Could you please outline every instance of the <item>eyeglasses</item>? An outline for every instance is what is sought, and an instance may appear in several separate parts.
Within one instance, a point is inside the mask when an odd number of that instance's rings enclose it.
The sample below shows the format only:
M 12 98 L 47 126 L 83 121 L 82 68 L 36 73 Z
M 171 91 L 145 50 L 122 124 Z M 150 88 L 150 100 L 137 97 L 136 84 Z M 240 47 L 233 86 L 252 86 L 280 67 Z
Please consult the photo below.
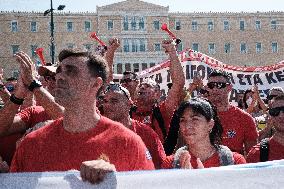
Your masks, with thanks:
M 128 96 L 128 91 L 124 91 L 126 90 L 119 84 L 113 83 L 112 84 L 108 84 L 105 89 L 105 93 L 109 92 L 110 91 L 122 91 L 127 98 L 130 99 L 129 94 Z
M 208 88 L 213 89 L 215 86 L 218 90 L 219 89 L 225 88 L 228 84 L 229 86 L 229 83 L 217 82 L 211 82 L 207 83 Z
M 48 76 L 44 76 L 45 81 L 48 81 L 46 82 L 51 81 L 56 81 L 55 76 L 51 76 L 47 75 Z
M 278 107 L 269 109 L 268 113 L 269 111 L 269 115 L 273 116 L 274 117 L 278 116 L 280 113 L 280 112 L 284 113 L 284 106 L 280 106 L 282 107 Z
M 268 95 L 267 98 L 267 100 L 271 100 L 276 97 L 278 96 L 276 95 Z
M 129 78 L 125 78 L 127 79 L 122 79 L 120 83 L 128 83 L 133 81 L 135 81 Z

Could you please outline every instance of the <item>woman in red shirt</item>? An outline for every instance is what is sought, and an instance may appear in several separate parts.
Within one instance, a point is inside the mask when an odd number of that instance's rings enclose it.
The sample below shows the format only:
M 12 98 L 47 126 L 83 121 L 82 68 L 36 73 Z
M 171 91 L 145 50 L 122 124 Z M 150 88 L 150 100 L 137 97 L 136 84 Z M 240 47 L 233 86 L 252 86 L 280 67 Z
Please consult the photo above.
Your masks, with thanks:
M 245 158 L 241 155 L 237 153 L 232 152 L 228 147 L 221 145 L 221 136 L 223 131 L 222 126 L 218 117 L 216 109 L 208 100 L 201 98 L 194 98 L 183 102 L 178 109 L 178 113 L 180 128 L 180 141 L 182 140 L 185 145 L 181 148 L 182 144 L 178 144 L 180 148 L 172 155 L 167 157 L 163 164 L 162 168 L 202 168 L 215 167 L 227 165 L 240 164 L 246 163 Z

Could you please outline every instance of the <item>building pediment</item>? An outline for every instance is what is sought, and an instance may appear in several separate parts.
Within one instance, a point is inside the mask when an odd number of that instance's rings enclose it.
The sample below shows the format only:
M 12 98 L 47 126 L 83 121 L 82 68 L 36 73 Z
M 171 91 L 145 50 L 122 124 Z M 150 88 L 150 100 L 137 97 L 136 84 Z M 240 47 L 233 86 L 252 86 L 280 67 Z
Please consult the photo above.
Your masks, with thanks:
M 166 7 L 150 3 L 138 0 L 125 0 L 127 1 L 123 1 L 105 6 L 97 7 L 97 11 L 136 11 L 158 11 L 167 12 L 169 11 L 169 7 L 168 6 Z

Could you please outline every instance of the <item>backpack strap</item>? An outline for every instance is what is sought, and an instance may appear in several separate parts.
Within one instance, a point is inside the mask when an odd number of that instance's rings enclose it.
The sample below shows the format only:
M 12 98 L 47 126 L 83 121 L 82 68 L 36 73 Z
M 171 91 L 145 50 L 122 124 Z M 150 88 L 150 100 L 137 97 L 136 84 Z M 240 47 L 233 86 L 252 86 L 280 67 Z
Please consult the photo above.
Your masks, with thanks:
M 179 148 L 174 155 L 174 159 L 173 164 L 172 163 L 173 168 L 181 168 L 179 159 L 181 154 L 183 151 L 187 151 L 188 149 L 188 147 L 186 146 L 182 146 L 184 147 Z
M 234 161 L 233 154 L 231 150 L 226 146 L 220 145 L 218 148 L 218 152 L 220 160 L 220 164 L 221 166 L 234 165 L 235 162 Z
M 152 123 L 152 127 L 154 130 L 153 126 L 154 122 L 154 119 L 156 119 L 159 125 L 160 130 L 161 129 L 163 136 L 164 140 L 167 136 L 167 133 L 163 117 L 162 118 L 162 114 L 159 107 L 157 106 L 156 105 L 153 109 Z
M 266 139 L 262 139 L 260 143 L 260 162 L 263 162 L 268 161 L 269 157 L 269 138 L 264 138 Z

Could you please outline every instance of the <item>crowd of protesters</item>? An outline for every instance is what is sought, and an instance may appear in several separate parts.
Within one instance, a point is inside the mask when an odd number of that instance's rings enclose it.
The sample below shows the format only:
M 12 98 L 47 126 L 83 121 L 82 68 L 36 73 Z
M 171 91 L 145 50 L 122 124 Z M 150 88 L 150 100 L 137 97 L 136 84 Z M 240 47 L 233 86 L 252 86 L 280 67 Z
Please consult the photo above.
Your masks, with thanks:
M 166 97 L 162 97 L 159 85 L 152 79 L 140 79 L 135 72 L 125 72 L 120 83 L 114 83 L 112 69 L 115 52 L 121 44 L 118 39 L 112 38 L 106 52 L 93 53 L 80 49 L 65 49 L 60 52 L 57 65 L 46 65 L 36 68 L 30 57 L 24 52 L 15 53 L 15 61 L 19 62 L 20 72 L 18 79 L 10 78 L 4 81 L 2 68 L 0 75 L 0 95 L 1 99 L 0 120 L 0 169 L 1 173 L 12 172 L 32 172 L 80 170 L 82 179 L 95 183 L 100 182 L 107 172 L 114 171 L 148 170 L 178 168 L 188 169 L 205 168 L 284 159 L 284 90 L 280 87 L 271 88 L 265 101 L 260 98 L 257 85 L 239 95 L 237 107 L 229 103 L 229 95 L 233 87 L 230 81 L 230 75 L 222 70 L 213 70 L 209 75 L 205 84 L 197 74 L 185 91 L 185 78 L 181 64 L 176 51 L 176 43 L 172 40 L 163 40 L 162 46 L 168 55 L 170 62 L 169 70 L 172 81 L 168 86 L 169 90 Z

